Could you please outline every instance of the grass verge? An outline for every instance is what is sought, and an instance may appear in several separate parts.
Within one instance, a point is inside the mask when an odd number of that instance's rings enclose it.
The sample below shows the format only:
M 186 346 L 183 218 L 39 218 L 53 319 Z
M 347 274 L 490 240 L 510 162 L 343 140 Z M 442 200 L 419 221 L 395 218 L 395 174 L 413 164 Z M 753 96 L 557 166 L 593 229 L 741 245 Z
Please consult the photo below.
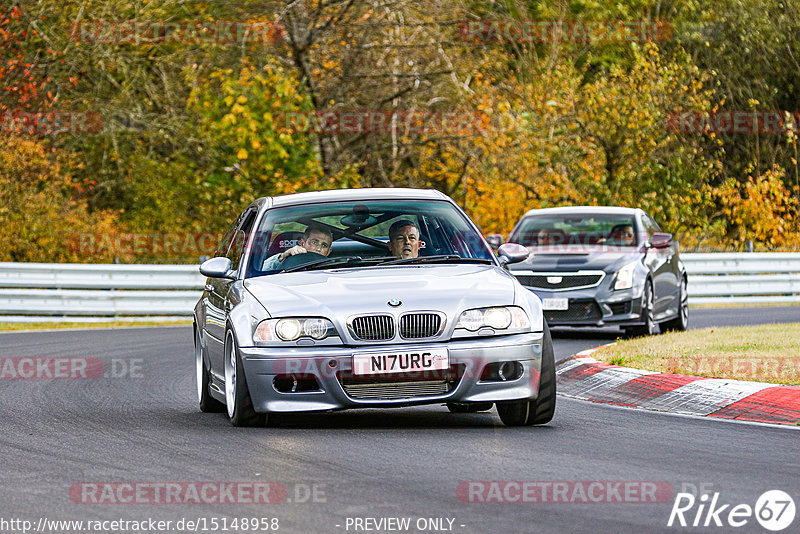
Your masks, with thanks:
M 591 355 L 597 359 L 613 364 L 658 372 L 785 384 L 800 385 L 800 323 L 738 327 L 718 327 L 671 333 L 655 336 L 619 340 L 616 345 L 600 349 Z
M 179 321 L 130 321 L 92 322 L 47 322 L 35 323 L 13 322 L 0 322 L 0 331 L 29 331 L 40 330 L 106 328 L 139 327 L 166 326 L 177 326 L 192 325 L 192 320 L 183 320 Z

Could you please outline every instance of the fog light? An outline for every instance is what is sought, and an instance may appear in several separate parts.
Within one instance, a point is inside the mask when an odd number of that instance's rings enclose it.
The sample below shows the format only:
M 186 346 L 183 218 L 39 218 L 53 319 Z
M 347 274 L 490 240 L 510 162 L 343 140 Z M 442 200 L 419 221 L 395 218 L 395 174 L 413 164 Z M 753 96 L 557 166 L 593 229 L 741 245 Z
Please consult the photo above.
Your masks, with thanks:
M 314 391 L 319 391 L 320 387 L 318 381 L 313 376 L 305 375 L 276 375 L 273 381 L 273 388 L 280 393 L 298 393 Z
M 512 380 L 515 378 L 516 370 L 516 362 L 504 362 L 500 367 L 498 371 L 498 375 L 500 379 L 504 381 L 508 380 Z
M 522 376 L 523 372 L 523 366 L 518 362 L 508 361 L 506 362 L 498 362 L 492 363 L 486 366 L 481 376 L 480 380 L 485 381 L 511 381 L 516 380 Z

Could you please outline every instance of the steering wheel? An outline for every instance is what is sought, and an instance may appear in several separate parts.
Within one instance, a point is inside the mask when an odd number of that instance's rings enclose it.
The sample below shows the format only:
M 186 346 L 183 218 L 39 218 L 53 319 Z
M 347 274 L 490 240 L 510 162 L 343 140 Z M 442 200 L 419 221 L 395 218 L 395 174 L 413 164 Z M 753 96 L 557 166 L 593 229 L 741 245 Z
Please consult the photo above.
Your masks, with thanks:
M 278 266 L 281 269 L 288 269 L 316 261 L 327 258 L 324 255 L 309 251 L 309 252 L 292 255 L 280 262 Z

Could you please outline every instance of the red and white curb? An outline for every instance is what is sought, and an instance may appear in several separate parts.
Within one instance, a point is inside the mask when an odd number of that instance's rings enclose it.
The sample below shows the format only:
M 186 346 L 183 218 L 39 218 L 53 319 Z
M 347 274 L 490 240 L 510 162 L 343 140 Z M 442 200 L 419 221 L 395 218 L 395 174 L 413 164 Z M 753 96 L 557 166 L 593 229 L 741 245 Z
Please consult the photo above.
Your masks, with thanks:
M 566 396 L 596 402 L 675 413 L 755 422 L 792 425 L 800 424 L 800 386 L 785 386 L 766 383 L 662 373 L 617 366 L 598 361 L 590 356 L 602 346 L 581 352 L 570 358 L 559 363 L 557 369 L 559 393 Z

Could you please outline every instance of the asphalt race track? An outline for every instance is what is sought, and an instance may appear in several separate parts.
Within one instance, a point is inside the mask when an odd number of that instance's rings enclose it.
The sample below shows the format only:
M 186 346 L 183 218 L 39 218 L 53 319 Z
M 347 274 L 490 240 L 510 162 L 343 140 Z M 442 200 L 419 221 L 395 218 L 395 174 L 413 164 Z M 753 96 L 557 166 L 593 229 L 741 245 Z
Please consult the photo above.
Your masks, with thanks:
M 202 414 L 196 409 L 191 328 L 161 328 L 0 334 L 0 358 L 34 357 L 38 358 L 79 357 L 102 360 L 104 376 L 86 379 L 0 379 L 0 435 L 1 467 L 0 532 L 21 532 L 19 520 L 28 520 L 42 532 L 79 532 L 78 527 L 46 528 L 50 520 L 173 520 L 169 532 L 210 531 L 211 519 L 278 518 L 278 533 L 387 532 L 530 533 L 551 532 L 765 532 L 753 515 L 735 530 L 727 523 L 729 510 L 740 503 L 754 507 L 761 493 L 775 489 L 789 493 L 800 508 L 800 429 L 693 418 L 595 404 L 559 397 L 555 420 L 545 427 L 504 428 L 495 412 L 455 415 L 440 406 L 382 411 L 372 410 L 281 417 L 272 428 L 233 429 L 222 414 Z M 269 490 L 282 501 L 275 504 L 248 504 L 248 494 L 224 503 L 169 502 L 111 503 L 120 493 L 94 505 L 92 487 L 111 488 L 113 483 L 138 483 L 142 487 L 167 482 L 201 486 L 203 482 L 278 483 Z M 542 502 L 472 503 L 464 487 L 491 488 L 490 484 L 467 486 L 470 481 L 540 482 L 539 489 L 569 481 L 570 491 Z M 692 327 L 800 321 L 800 307 L 691 309 Z M 676 493 L 697 488 L 718 496 L 717 508 L 730 504 L 719 516 L 724 527 L 689 527 L 667 526 Z M 591 503 L 572 490 L 589 487 L 591 482 L 624 482 L 633 489 L 651 482 L 670 491 L 653 502 L 638 502 L 637 493 L 617 499 L 613 491 Z M 616 331 L 556 331 L 556 359 L 614 340 Z M 378 525 L 363 519 L 411 518 L 410 528 L 401 530 L 393 523 Z M 173 525 L 179 520 L 204 521 L 207 528 L 178 529 Z M 697 504 L 684 514 L 690 525 L 699 509 Z M 800 516 L 784 532 L 798 532 Z M 518 491 L 507 491 L 507 498 L 519 497 Z M 699 524 L 708 518 L 704 509 Z

